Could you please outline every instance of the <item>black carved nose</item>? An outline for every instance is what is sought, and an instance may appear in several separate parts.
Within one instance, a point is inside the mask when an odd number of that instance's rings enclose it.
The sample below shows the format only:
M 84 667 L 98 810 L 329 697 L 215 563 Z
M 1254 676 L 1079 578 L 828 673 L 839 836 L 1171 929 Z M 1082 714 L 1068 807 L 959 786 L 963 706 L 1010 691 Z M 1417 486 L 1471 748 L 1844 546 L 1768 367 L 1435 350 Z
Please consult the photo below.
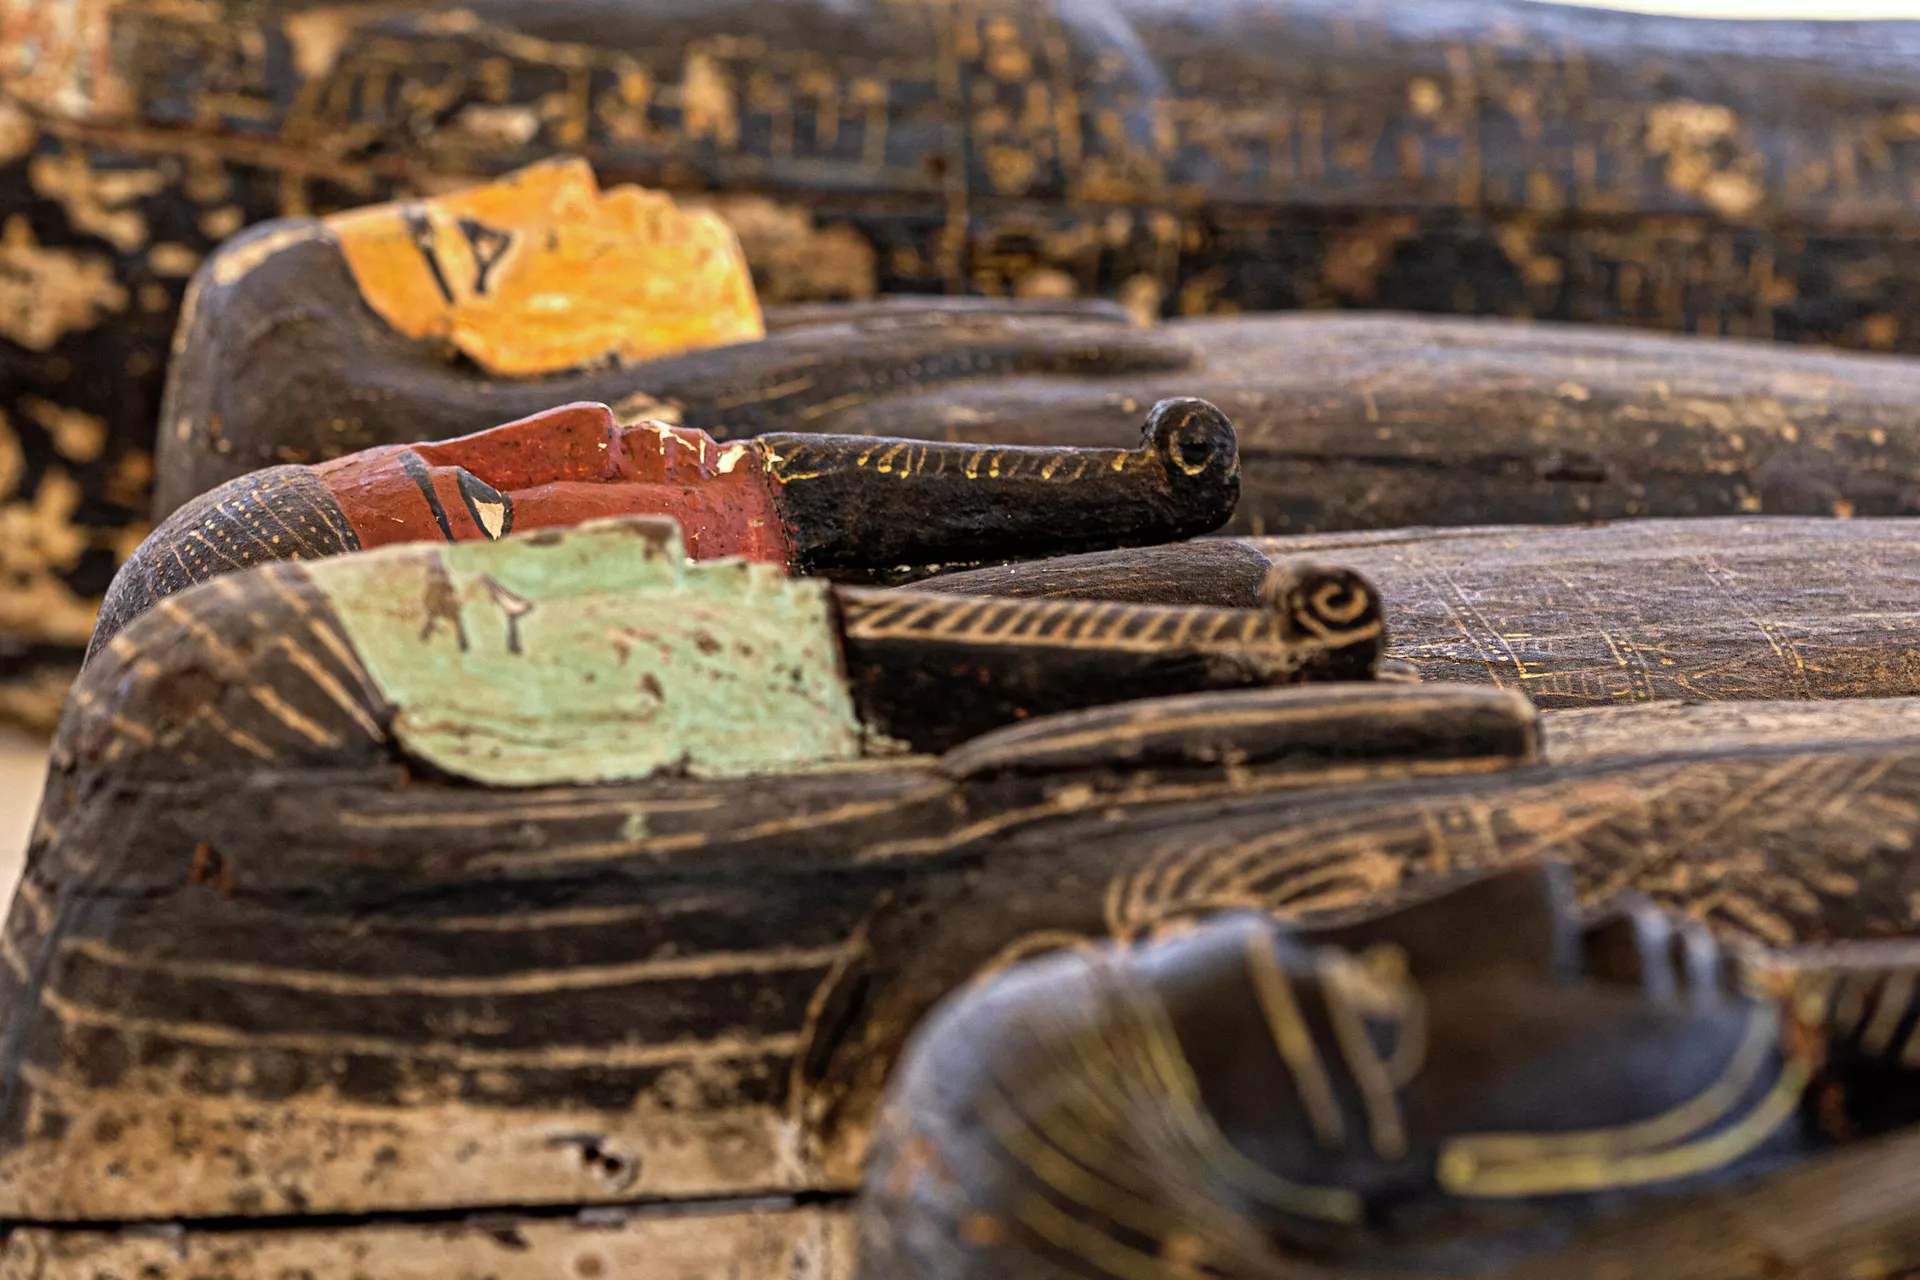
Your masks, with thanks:
M 1193 477 L 1235 469 L 1237 465 L 1237 437 L 1232 423 L 1215 405 L 1197 398 L 1179 398 L 1161 401 L 1149 412 L 1143 431 L 1144 440 L 1162 460 L 1170 475 Z

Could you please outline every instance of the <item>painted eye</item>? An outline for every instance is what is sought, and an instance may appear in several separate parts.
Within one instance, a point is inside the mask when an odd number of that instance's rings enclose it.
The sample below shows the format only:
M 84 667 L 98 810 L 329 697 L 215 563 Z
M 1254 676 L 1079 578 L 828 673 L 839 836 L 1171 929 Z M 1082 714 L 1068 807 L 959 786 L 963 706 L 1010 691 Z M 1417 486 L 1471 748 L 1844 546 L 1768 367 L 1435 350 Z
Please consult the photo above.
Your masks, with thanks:
M 510 498 L 479 479 L 463 468 L 455 468 L 455 478 L 459 491 L 474 521 L 490 540 L 496 540 L 511 533 L 513 525 L 513 506 Z

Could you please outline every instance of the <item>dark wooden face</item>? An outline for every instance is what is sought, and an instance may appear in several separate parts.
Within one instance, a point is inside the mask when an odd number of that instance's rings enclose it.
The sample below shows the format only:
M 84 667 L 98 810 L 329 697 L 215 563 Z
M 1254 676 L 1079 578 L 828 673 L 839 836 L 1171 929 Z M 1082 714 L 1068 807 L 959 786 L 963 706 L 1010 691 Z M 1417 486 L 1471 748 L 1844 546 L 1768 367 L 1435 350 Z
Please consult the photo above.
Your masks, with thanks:
M 568 527 L 601 517 L 660 514 L 677 520 L 691 558 L 739 557 L 778 564 L 788 561 L 788 540 L 759 451 L 749 445 L 720 446 L 702 431 L 648 422 L 622 427 L 605 405 L 574 404 L 446 442 L 387 447 L 320 464 L 313 472 L 334 498 L 363 548 L 413 541 L 498 539 L 514 532 Z
M 1373 1274 L 1492 1274 L 1491 1264 L 1552 1246 L 1604 1193 L 1627 1214 L 1688 1183 L 1722 1179 L 1803 1149 L 1795 1114 L 1822 1057 L 1816 1007 L 1748 978 L 1769 961 L 1672 943 L 1689 925 L 1641 905 L 1591 928 L 1580 919 L 1564 869 L 1532 866 L 1449 886 L 1437 896 L 1329 930 L 1291 927 L 1250 911 L 1137 942 L 1057 951 L 961 989 L 926 1018 L 893 1074 L 863 1195 L 864 1275 L 955 1277 L 1106 1276 L 1102 1258 L 1187 1256 L 1196 1275 L 1284 1275 L 1258 1264 L 1307 1259 Z

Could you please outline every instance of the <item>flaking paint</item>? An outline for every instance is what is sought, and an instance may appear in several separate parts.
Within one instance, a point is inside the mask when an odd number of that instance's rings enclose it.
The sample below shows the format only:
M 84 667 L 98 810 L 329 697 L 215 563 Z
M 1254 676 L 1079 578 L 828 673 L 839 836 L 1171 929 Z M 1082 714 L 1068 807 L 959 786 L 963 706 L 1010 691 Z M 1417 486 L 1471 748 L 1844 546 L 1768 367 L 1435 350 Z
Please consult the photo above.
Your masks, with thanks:
M 672 769 L 706 777 L 732 777 L 858 758 L 862 736 L 845 683 L 825 585 L 786 577 L 774 566 L 736 561 L 688 563 L 675 525 L 655 520 L 619 519 L 484 543 L 394 547 L 316 564 L 311 570 L 383 695 L 398 708 L 392 735 L 410 755 L 456 775 L 496 786 L 633 779 Z

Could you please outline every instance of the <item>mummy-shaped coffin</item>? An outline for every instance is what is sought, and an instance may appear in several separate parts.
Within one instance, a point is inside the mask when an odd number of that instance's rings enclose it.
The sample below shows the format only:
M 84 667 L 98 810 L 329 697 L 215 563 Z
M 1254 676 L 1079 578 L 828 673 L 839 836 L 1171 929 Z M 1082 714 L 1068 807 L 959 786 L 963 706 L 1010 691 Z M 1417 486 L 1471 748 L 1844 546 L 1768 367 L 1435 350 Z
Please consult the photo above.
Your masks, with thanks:
M 1359 680 L 1380 660 L 1379 600 L 1348 571 L 1299 567 L 1275 576 L 1262 609 L 1175 608 L 833 587 L 744 563 L 681 564 L 657 527 L 620 522 L 490 541 L 410 545 L 229 575 L 162 601 L 100 651 L 69 705 L 27 871 L 0 944 L 0 1216 L 40 1224 L 8 1245 L 45 1275 L 220 1265 L 263 1276 L 297 1254 L 349 1272 L 373 1259 L 434 1272 L 443 1244 L 470 1266 L 517 1277 L 587 1253 L 645 1276 L 846 1277 L 854 1262 L 851 1214 L 881 1094 L 907 1033 L 948 992 L 1023 957 L 1251 908 L 1284 916 L 1381 904 L 1437 876 L 1554 857 L 1589 899 L 1632 886 L 1732 937 L 1773 941 L 1876 937 L 1916 928 L 1920 716 L 1907 701 L 1774 708 L 1611 709 L 1541 726 L 1524 698 L 1494 689 Z M 181 1223 L 171 1244 L 120 1230 L 133 1218 Z M 487 1229 L 448 1224 L 480 1210 L 503 1216 Z
M 806 572 L 879 573 L 933 563 L 969 563 L 1183 538 L 1217 528 L 1233 514 L 1240 469 L 1232 424 L 1203 400 L 1166 400 L 1151 409 L 1135 449 L 1002 447 L 849 436 L 773 433 L 722 447 L 701 431 L 648 422 L 623 427 L 605 405 L 576 403 L 445 443 L 386 446 L 314 466 L 280 465 L 224 483 L 172 513 L 132 556 L 110 587 L 94 636 L 95 649 L 160 598 L 223 573 L 278 560 L 308 559 L 405 542 L 495 540 L 512 532 L 569 527 L 601 516 L 648 515 L 674 519 L 693 558 L 743 557 Z
M 1336 926 L 1298 927 L 1248 912 L 1156 940 L 1076 949 L 1019 964 L 951 998 L 913 1038 L 888 1090 L 863 1200 L 861 1276 L 916 1280 L 1019 1280 L 1128 1274 L 1237 1276 L 1694 1276 L 1726 1257 L 1759 1250 L 1801 1275 L 1890 1274 L 1920 1262 L 1920 1196 L 1897 1162 L 1920 1147 L 1920 1058 L 1912 1048 L 1917 948 L 1910 942 L 1799 949 L 1721 948 L 1697 925 L 1632 898 L 1583 920 L 1563 866 L 1501 872 L 1406 907 Z M 1783 1219 L 1734 1221 L 1733 1199 L 1794 1169 L 1807 1204 Z M 1627 1271 L 1619 1242 L 1633 1232 L 1639 1265 Z

